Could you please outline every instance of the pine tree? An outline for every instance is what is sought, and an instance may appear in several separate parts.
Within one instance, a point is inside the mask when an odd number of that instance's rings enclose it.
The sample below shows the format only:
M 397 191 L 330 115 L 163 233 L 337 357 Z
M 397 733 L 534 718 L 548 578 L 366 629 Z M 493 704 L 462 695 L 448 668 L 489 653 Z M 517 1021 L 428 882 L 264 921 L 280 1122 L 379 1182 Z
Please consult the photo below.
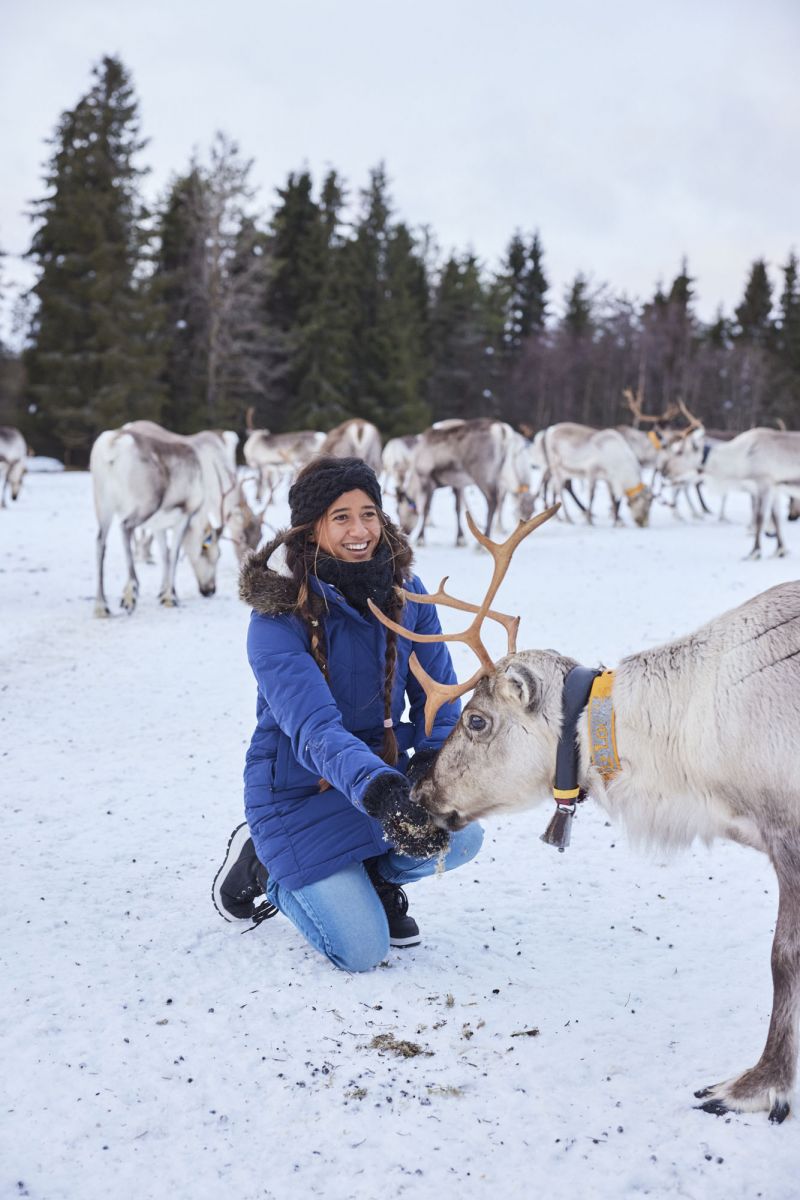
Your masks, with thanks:
M 382 430 L 389 437 L 420 431 L 429 425 L 431 417 L 426 395 L 430 358 L 428 340 L 428 284 L 425 264 L 407 227 L 402 223 L 393 227 L 389 236 L 386 259 L 386 290 L 377 320 L 385 328 L 386 362 L 386 382 L 380 392 L 384 416 L 381 422 Z
M 777 350 L 787 368 L 800 376 L 800 265 L 796 254 L 792 250 L 786 263 L 782 268 L 784 283 L 779 303 L 779 332 L 777 340 Z
M 555 371 L 554 380 L 561 406 L 560 420 L 573 420 L 587 424 L 591 423 L 592 409 L 595 398 L 592 386 L 593 379 L 591 367 L 592 361 L 593 338 L 595 331 L 595 299 L 590 289 L 590 280 L 582 273 L 578 273 L 565 292 L 563 313 L 554 342 Z
M 138 188 L 142 172 L 134 163 L 145 143 L 140 138 L 137 104 L 128 72 L 119 59 L 106 57 L 94 68 L 92 87 L 73 109 L 62 114 L 52 143 L 55 147 L 44 176 L 50 192 L 34 206 L 38 225 L 28 253 L 40 271 L 34 290 L 38 305 L 30 332 L 30 347 L 25 356 L 30 398 L 36 408 L 35 443 L 83 460 L 98 432 L 138 416 L 160 416 L 159 366 L 151 295 L 142 278 L 148 236 Z
M 458 417 L 465 419 L 496 414 L 492 393 L 492 359 L 495 353 L 489 326 L 487 297 L 476 258 L 470 253 L 462 258 L 451 256 L 441 270 L 431 306 L 431 350 L 432 364 L 429 394 L 433 420 Z
M 797 255 L 792 251 L 782 269 L 784 280 L 780 297 L 775 346 L 775 357 L 773 375 L 774 397 L 774 411 L 793 429 L 800 429 L 800 275 Z
M 339 316 L 338 360 L 346 416 L 361 416 L 375 423 L 384 434 L 404 432 L 428 424 L 429 411 L 425 394 L 428 356 L 427 333 L 428 286 L 423 254 L 405 225 L 392 223 L 387 177 L 382 165 L 371 171 L 368 187 L 361 193 L 361 205 L 353 236 L 342 243 L 334 257 L 335 284 L 327 293 L 336 296 Z
M 188 172 L 172 181 L 163 205 L 158 226 L 159 246 L 154 284 L 162 304 L 163 316 L 164 369 L 163 380 L 166 393 L 162 417 L 164 425 L 177 432 L 187 433 L 203 426 L 208 357 L 208 309 L 205 289 L 206 267 L 206 184 L 199 166 L 193 162 Z
M 764 260 L 759 259 L 752 263 L 742 300 L 735 310 L 736 321 L 735 342 L 732 358 L 732 370 L 735 381 L 733 404 L 736 424 L 743 429 L 761 423 L 770 416 L 775 399 L 770 387 L 772 368 L 770 351 L 774 344 L 774 327 L 772 323 L 772 288 Z
M 271 249 L 273 268 L 266 295 L 266 318 L 271 330 L 273 351 L 269 362 L 268 405 L 274 415 L 269 423 L 271 428 L 290 429 L 303 427 L 309 418 L 318 420 L 319 399 L 315 394 L 316 386 L 312 381 L 323 360 L 317 340 L 325 337 L 326 327 L 320 316 L 331 242 L 335 235 L 339 200 L 336 194 L 335 175 L 327 177 L 323 203 L 314 201 L 311 175 L 306 171 L 298 175 L 290 174 L 284 188 L 278 190 L 280 201 L 271 221 Z

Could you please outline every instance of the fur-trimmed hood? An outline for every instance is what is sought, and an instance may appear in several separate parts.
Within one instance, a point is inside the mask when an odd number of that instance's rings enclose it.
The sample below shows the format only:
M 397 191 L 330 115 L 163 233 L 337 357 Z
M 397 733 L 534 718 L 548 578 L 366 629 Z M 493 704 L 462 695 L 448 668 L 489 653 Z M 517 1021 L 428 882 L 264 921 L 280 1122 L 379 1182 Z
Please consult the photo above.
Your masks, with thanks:
M 247 605 L 263 615 L 277 615 L 295 612 L 298 593 L 297 585 L 288 572 L 268 563 L 272 556 L 282 547 L 284 533 L 280 532 L 273 540 L 247 558 L 241 568 L 239 578 L 239 596 Z M 401 546 L 396 557 L 405 578 L 410 577 L 413 558 L 412 550 L 404 536 L 397 530 L 393 530 L 393 535 Z M 326 607 L 324 599 L 313 591 L 309 598 L 312 611 L 315 615 L 324 613 Z

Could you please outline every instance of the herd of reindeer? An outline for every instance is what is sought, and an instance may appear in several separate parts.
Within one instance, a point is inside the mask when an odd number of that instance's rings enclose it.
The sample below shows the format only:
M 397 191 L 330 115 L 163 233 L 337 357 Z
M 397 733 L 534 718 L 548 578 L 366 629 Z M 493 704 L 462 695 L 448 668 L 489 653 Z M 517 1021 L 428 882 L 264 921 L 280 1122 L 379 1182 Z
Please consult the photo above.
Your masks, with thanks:
M 779 507 L 788 497 L 790 521 L 800 515 L 800 432 L 758 427 L 737 435 L 711 435 L 682 402 L 657 415 L 642 412 L 642 399 L 626 389 L 624 396 L 634 423 L 601 429 L 564 421 L 535 432 L 526 426 L 520 433 L 503 421 L 488 418 L 443 420 L 419 434 L 392 438 L 383 444 L 378 428 L 364 419 L 350 419 L 327 433 L 310 430 L 282 433 L 253 428 L 250 409 L 242 458 L 255 482 L 255 510 L 248 501 L 237 461 L 239 437 L 234 431 L 206 430 L 184 437 L 149 421 L 134 421 L 99 435 L 92 448 L 90 462 L 98 524 L 96 616 L 111 615 L 104 588 L 104 557 L 109 529 L 115 516 L 120 523 L 128 571 L 120 606 L 130 614 L 136 606 L 139 590 L 135 559 L 151 561 L 153 539 L 159 543 L 163 568 L 159 599 L 164 606 L 176 605 L 175 577 L 179 554 L 186 553 L 202 596 L 214 594 L 221 539 L 231 540 L 240 561 L 260 543 L 265 512 L 280 485 L 318 454 L 361 457 L 376 471 L 395 504 L 403 531 L 423 545 L 434 492 L 443 486 L 454 491 L 456 544 L 463 545 L 462 513 L 464 488 L 473 485 L 483 494 L 486 504 L 485 534 L 500 526 L 504 505 L 509 498 L 517 519 L 526 520 L 540 507 L 560 499 L 564 521 L 573 521 L 572 511 L 591 524 L 597 483 L 607 487 L 614 524 L 621 523 L 624 504 L 637 525 L 646 526 L 655 495 L 679 516 L 682 505 L 695 518 L 710 511 L 702 490 L 705 483 L 723 498 L 731 490 L 747 491 L 752 501 L 752 557 L 759 558 L 765 525 L 770 525 L 778 556 L 786 553 Z M 0 426 L 0 507 L 19 494 L 29 450 L 20 431 Z
M 575 670 L 595 675 L 556 650 L 516 650 L 517 620 L 490 609 L 516 545 L 558 509 L 570 521 L 572 504 L 591 523 L 595 486 L 601 481 L 609 491 L 615 523 L 626 505 L 635 523 L 645 526 L 656 490 L 678 511 L 679 500 L 699 515 L 706 482 L 720 494 L 740 490 L 752 497 L 752 557 L 758 557 L 765 524 L 772 523 L 777 554 L 785 554 L 779 507 L 800 500 L 800 432 L 758 427 L 728 438 L 713 438 L 683 404 L 656 417 L 642 412 L 641 397 L 627 394 L 634 425 L 599 430 L 568 422 L 520 434 L 502 421 L 486 419 L 442 421 L 417 436 L 392 439 L 383 447 L 377 428 L 362 419 L 349 420 L 327 434 L 311 431 L 275 434 L 250 428 L 242 455 L 256 482 L 256 514 L 246 499 L 237 462 L 238 435 L 222 430 L 180 436 L 144 420 L 99 435 L 89 460 L 98 518 L 96 615 L 110 615 L 102 581 L 106 539 L 114 516 L 121 524 L 129 572 L 121 606 L 133 612 L 139 589 L 134 562 L 155 536 L 161 544 L 164 566 L 160 600 L 174 606 L 177 555 L 183 546 L 204 595 L 213 593 L 221 538 L 229 537 L 241 560 L 260 543 L 264 511 L 279 484 L 318 454 L 361 457 L 380 473 L 405 531 L 423 541 L 433 493 L 442 486 L 454 490 L 457 543 L 461 542 L 462 489 L 474 484 L 487 500 L 485 533 L 468 517 L 472 532 L 496 560 L 492 580 L 481 606 L 451 598 L 442 586 L 433 597 L 408 596 L 475 614 L 466 632 L 445 637 L 472 645 L 482 664 L 473 679 L 450 689 L 418 675 L 428 695 L 427 718 L 442 701 L 475 688 L 460 720 L 415 794 L 437 825 L 450 830 L 493 812 L 526 807 L 550 797 L 568 687 Z M 779 903 L 772 950 L 773 1002 L 766 1043 L 755 1067 L 695 1094 L 710 1113 L 765 1111 L 776 1124 L 788 1116 L 796 1072 L 800 1007 L 800 797 L 795 748 L 800 709 L 800 582 L 787 582 L 756 596 L 686 637 L 623 659 L 607 697 L 620 758 L 610 775 L 599 768 L 585 707 L 575 737 L 575 789 L 555 793 L 561 825 L 586 794 L 643 838 L 664 848 L 722 836 L 767 854 L 777 874 Z M 19 494 L 28 447 L 19 432 L 3 427 L 0 431 L 1 503 Z M 509 633 L 509 654 L 494 664 L 478 636 L 485 618 L 501 621 Z M 520 522 L 505 543 L 490 540 L 491 526 L 510 496 Z

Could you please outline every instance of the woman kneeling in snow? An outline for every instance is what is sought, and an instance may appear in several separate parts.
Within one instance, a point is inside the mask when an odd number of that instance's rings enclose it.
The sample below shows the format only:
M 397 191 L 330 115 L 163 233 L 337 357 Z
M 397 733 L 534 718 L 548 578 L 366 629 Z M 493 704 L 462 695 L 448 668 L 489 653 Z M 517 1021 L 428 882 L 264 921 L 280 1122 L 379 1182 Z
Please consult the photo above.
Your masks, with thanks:
M 414 945 L 420 941 L 417 924 L 408 914 L 403 886 L 435 872 L 440 861 L 446 871 L 475 857 L 483 839 L 477 822 L 448 836 L 431 824 L 426 812 L 410 799 L 411 785 L 424 774 L 459 716 L 459 701 L 441 707 L 429 737 L 424 732 L 424 692 L 409 670 L 410 643 L 379 624 L 367 608 L 367 599 L 404 627 L 423 633 L 441 633 L 434 605 L 404 603 L 399 589 L 425 594 L 425 588 L 410 569 L 412 555 L 406 539 L 384 514 L 378 477 L 362 460 L 323 457 L 305 467 L 290 490 L 291 528 L 244 563 L 239 593 L 252 607 L 247 652 L 257 683 L 257 722 L 244 765 L 246 822 L 235 829 L 213 887 L 214 903 L 223 918 L 260 921 L 280 910 L 311 943 L 339 967 L 351 971 L 369 970 L 385 958 L 389 945 Z M 444 682 L 456 682 L 446 644 L 416 643 L 415 650 L 427 673 Z M 269 560 L 282 547 L 286 573 L 270 568 Z M 410 722 L 401 720 L 407 696 Z

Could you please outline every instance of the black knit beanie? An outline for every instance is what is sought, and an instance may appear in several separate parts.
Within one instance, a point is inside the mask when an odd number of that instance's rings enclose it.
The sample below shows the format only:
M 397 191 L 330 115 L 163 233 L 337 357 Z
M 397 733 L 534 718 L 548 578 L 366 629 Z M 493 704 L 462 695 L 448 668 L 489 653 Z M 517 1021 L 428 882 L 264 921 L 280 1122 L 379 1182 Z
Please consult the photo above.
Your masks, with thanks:
M 302 470 L 289 492 L 290 515 L 292 528 L 309 524 L 319 519 L 339 496 L 352 490 L 361 489 L 374 501 L 378 509 L 382 509 L 382 493 L 376 474 L 363 460 L 354 457 L 344 458 L 325 456 L 314 459 Z

